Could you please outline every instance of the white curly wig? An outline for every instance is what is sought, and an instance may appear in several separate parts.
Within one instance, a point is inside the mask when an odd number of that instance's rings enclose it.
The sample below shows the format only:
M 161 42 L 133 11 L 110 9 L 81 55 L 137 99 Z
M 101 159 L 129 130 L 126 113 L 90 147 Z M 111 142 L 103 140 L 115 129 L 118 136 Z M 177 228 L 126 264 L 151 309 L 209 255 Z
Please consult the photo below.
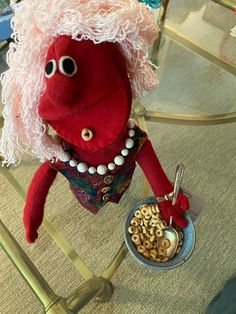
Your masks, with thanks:
M 144 90 L 148 91 L 154 88 L 158 82 L 148 58 L 149 51 L 158 34 L 158 28 L 150 9 L 146 5 L 135 0 L 28 0 L 23 0 L 17 8 L 13 21 L 13 35 L 14 41 L 10 45 L 7 57 L 9 68 L 1 77 L 2 88 L 2 101 L 4 105 L 3 115 L 5 120 L 0 143 L 0 153 L 4 158 L 3 163 L 9 165 L 20 161 L 25 152 L 30 153 L 36 156 L 42 161 L 57 158 L 62 154 L 62 149 L 48 133 L 48 127 L 38 114 L 38 104 L 45 90 L 44 73 L 45 61 L 48 49 L 58 36 L 67 35 L 76 40 L 91 40 L 97 44 L 108 41 L 118 43 L 126 60 L 134 97 L 139 96 Z

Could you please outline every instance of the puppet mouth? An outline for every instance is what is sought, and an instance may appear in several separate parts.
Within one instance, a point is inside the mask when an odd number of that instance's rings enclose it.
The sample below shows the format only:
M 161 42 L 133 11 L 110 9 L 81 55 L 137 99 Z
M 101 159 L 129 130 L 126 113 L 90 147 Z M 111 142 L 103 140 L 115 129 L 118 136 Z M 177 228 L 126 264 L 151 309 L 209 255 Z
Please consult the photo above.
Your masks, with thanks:
M 82 112 L 73 115 L 67 116 L 63 119 L 57 120 L 47 121 L 62 139 L 72 145 L 79 149 L 95 151 L 99 149 L 103 149 L 107 147 L 111 144 L 123 133 L 126 128 L 127 122 L 129 118 L 131 109 L 131 93 L 129 94 L 125 88 L 121 88 L 95 105 L 88 108 Z M 87 141 L 82 138 L 82 134 L 88 135 L 89 140 Z

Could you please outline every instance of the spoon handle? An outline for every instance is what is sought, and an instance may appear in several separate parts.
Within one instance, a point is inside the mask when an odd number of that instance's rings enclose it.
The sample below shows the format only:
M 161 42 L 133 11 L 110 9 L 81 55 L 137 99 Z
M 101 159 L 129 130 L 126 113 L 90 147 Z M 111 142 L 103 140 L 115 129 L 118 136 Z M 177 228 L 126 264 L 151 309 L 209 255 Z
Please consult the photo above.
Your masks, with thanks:
M 175 205 L 176 203 L 177 198 L 182 181 L 184 173 L 185 168 L 183 164 L 178 164 L 176 168 L 176 172 L 175 176 L 174 187 L 172 203 L 172 205 Z
M 176 168 L 175 179 L 174 184 L 174 188 L 172 201 L 172 205 L 175 205 L 176 203 L 177 198 L 181 184 L 182 181 L 185 168 L 183 164 L 178 164 Z M 170 216 L 169 225 L 171 228 L 173 220 L 173 216 Z

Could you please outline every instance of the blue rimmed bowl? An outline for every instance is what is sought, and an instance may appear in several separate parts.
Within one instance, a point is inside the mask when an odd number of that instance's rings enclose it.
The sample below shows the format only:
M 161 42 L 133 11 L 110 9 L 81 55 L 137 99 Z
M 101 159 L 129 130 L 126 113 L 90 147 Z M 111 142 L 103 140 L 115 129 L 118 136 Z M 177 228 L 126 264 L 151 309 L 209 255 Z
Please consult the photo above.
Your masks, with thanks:
M 196 238 L 195 229 L 193 223 L 188 214 L 185 214 L 185 218 L 188 220 L 188 226 L 182 230 L 184 235 L 184 240 L 182 248 L 180 252 L 176 255 L 169 261 L 165 262 L 158 262 L 152 261 L 142 256 L 137 250 L 135 246 L 131 240 L 131 237 L 128 231 L 130 224 L 131 220 L 134 216 L 135 212 L 141 205 L 146 204 L 152 204 L 157 203 L 156 197 L 149 197 L 141 200 L 135 204 L 126 217 L 125 222 L 124 230 L 125 236 L 125 242 L 127 247 L 129 251 L 136 261 L 140 262 L 144 266 L 156 270 L 168 270 L 173 269 L 181 265 L 186 262 L 186 261 L 191 255 L 194 249 Z

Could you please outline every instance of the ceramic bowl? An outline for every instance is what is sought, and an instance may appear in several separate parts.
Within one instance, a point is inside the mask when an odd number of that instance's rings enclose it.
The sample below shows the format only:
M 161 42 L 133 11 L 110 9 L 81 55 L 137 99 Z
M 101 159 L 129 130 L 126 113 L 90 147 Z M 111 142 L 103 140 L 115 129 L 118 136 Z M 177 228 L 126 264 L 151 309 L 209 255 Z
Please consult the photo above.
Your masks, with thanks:
M 188 214 L 185 214 L 185 217 L 188 221 L 188 226 L 182 230 L 184 235 L 184 240 L 182 248 L 180 252 L 176 255 L 169 261 L 165 262 L 158 262 L 152 261 L 142 256 L 137 250 L 135 246 L 131 240 L 131 236 L 128 231 L 130 224 L 131 220 L 134 216 L 135 211 L 143 204 L 152 204 L 157 203 L 156 197 L 148 197 L 150 198 L 143 199 L 136 203 L 132 209 L 129 212 L 125 220 L 125 224 L 124 228 L 125 234 L 125 242 L 129 251 L 134 258 L 140 263 L 144 266 L 156 270 L 166 270 L 173 269 L 185 263 L 192 253 L 194 249 L 196 236 L 195 233 L 195 229 L 193 223 Z

